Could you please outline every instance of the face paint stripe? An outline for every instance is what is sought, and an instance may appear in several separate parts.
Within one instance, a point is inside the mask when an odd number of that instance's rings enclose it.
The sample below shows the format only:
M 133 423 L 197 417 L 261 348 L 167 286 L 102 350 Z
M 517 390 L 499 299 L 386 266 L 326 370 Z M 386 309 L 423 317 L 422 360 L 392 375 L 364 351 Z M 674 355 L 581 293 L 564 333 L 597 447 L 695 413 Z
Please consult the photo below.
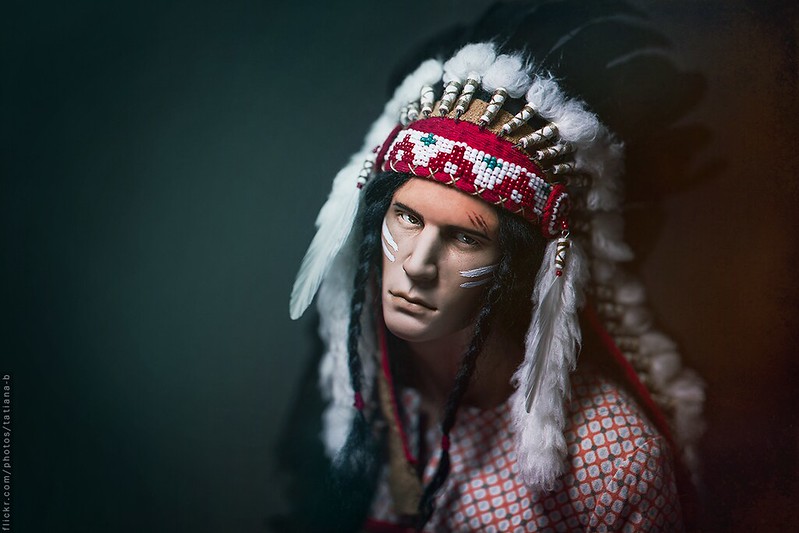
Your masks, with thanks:
M 388 244 L 392 247 L 395 252 L 398 251 L 398 246 L 390 232 L 384 218 L 382 226 L 382 234 Z
M 477 281 L 465 282 L 461 284 L 460 283 L 460 287 L 465 288 L 471 288 L 480 286 L 485 284 L 489 282 L 491 278 L 487 278 L 482 280 Z
M 385 242 L 381 240 L 381 243 L 383 251 L 386 256 L 389 260 L 389 261 L 393 262 L 395 261 L 395 257 L 389 250 Z
M 476 268 L 471 270 L 464 271 L 460 271 L 460 275 L 464 277 L 469 278 L 479 277 L 486 274 L 493 272 L 498 266 L 498 264 L 494 264 L 483 267 Z

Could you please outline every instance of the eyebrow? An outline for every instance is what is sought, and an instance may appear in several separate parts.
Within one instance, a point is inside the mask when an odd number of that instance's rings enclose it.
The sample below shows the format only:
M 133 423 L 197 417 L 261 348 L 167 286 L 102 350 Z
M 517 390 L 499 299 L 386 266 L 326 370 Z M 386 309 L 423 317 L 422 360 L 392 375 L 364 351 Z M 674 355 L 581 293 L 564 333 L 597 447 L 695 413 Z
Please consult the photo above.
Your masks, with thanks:
M 400 202 L 396 201 L 393 202 L 393 207 L 397 207 L 401 209 L 409 212 L 421 220 L 424 220 L 424 217 L 414 209 Z
M 486 232 L 474 228 L 470 228 L 454 225 L 448 225 L 444 227 L 451 231 L 458 231 L 480 237 L 492 243 L 493 241 Z M 408 212 L 412 214 L 424 222 L 424 217 L 416 210 L 398 201 L 394 201 L 392 206 Z

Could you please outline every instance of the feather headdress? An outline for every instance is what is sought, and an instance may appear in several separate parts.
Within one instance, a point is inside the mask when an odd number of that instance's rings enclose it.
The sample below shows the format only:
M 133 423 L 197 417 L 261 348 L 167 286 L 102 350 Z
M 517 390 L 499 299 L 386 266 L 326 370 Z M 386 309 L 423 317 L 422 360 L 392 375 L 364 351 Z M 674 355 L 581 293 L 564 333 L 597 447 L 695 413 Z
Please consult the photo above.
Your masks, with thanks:
M 623 241 L 620 198 L 623 146 L 581 101 L 567 97 L 553 77 L 537 69 L 519 54 L 499 54 L 492 43 L 468 44 L 447 61 L 426 60 L 401 83 L 368 134 L 363 147 L 335 178 L 332 191 L 317 220 L 318 232 L 305 257 L 292 293 L 291 316 L 300 316 L 319 289 L 320 332 L 327 349 L 321 365 L 321 387 L 329 404 L 324 416 L 324 441 L 333 458 L 344 444 L 355 412 L 348 363 L 347 337 L 358 234 L 352 227 L 359 205 L 359 188 L 376 170 L 390 170 L 450 185 L 538 224 L 549 243 L 531 295 L 534 312 L 526 339 L 524 361 L 512 377 L 516 390 L 510 400 L 520 475 L 529 485 L 548 489 L 565 469 L 565 403 L 570 395 L 569 373 L 574 369 L 581 336 L 578 315 L 589 291 L 597 303 L 604 327 L 621 357 L 649 387 L 653 397 L 672 414 L 677 441 L 691 457 L 703 398 L 701 381 L 682 367 L 673 343 L 653 327 L 641 285 L 618 264 L 631 259 L 631 251 Z M 362 358 L 364 392 L 356 397 L 355 405 L 370 397 L 375 380 L 376 359 L 367 355 Z M 374 338 L 363 334 L 361 354 L 375 354 Z M 369 321 L 373 313 L 363 312 L 361 321 Z M 364 323 L 363 331 L 375 330 Z

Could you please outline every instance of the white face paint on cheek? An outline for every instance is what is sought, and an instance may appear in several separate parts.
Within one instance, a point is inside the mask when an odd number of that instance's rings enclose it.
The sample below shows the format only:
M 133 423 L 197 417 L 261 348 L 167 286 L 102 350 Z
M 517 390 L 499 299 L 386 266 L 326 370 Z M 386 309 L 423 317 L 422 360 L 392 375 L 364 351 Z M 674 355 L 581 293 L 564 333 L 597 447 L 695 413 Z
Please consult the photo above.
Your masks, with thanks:
M 381 241 L 382 248 L 385 256 L 392 262 L 395 262 L 395 257 L 389 249 L 387 243 L 396 253 L 398 250 L 398 246 L 396 242 L 390 232 L 384 218 L 382 225 L 382 234 L 383 238 Z
M 467 278 L 477 278 L 485 276 L 494 272 L 498 266 L 499 263 L 495 264 L 459 272 L 462 277 Z M 471 288 L 480 286 L 487 283 L 491 280 L 490 276 L 480 280 L 464 282 L 459 287 L 466 288 Z

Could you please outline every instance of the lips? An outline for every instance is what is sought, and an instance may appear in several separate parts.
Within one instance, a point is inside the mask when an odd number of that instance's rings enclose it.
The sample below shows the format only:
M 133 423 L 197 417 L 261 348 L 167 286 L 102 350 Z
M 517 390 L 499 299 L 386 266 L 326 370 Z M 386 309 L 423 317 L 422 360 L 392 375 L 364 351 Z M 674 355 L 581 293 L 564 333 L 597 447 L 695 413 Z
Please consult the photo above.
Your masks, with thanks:
M 401 299 L 409 303 L 434 311 L 438 309 L 425 301 L 418 298 L 412 297 L 402 292 L 389 290 L 388 292 L 393 296 Z

